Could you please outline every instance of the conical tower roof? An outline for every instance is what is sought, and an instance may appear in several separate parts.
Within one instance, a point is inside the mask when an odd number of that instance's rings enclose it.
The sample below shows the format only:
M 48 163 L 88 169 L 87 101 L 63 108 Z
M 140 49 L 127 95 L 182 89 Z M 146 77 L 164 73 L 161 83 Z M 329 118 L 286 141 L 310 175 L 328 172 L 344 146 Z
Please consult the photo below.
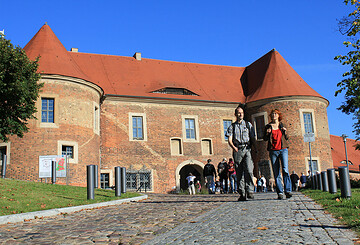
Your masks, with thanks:
M 40 55 L 39 66 L 39 72 L 43 74 L 53 74 L 62 75 L 84 79 L 89 81 L 88 76 L 84 74 L 80 68 L 72 58 L 69 53 L 62 44 L 49 26 L 46 24 L 41 27 L 41 28 L 36 34 L 29 42 L 24 48 L 27 55 L 31 60 L 35 60 Z
M 314 90 L 307 84 L 275 49 L 274 49 L 269 52 L 246 68 L 246 81 L 243 83 L 245 95 L 247 97 L 246 102 L 250 102 L 279 97 L 298 96 L 311 96 L 324 98 Z

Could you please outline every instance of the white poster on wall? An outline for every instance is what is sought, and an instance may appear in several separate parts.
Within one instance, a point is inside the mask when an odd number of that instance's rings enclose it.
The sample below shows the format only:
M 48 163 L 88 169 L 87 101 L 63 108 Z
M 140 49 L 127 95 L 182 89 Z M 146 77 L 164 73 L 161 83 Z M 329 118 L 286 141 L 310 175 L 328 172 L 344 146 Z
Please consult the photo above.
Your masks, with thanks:
M 56 161 L 56 177 L 66 177 L 66 156 L 50 155 L 46 156 L 39 156 L 39 178 L 51 178 L 52 161 Z

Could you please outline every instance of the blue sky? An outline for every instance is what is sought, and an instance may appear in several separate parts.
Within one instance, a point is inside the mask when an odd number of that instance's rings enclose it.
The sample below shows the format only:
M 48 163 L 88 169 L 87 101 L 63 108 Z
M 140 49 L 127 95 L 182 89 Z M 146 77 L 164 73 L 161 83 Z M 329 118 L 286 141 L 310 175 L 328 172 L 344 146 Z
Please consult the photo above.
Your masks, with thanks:
M 314 1 L 310 0 L 294 1 L 277 0 L 239 1 L 191 0 L 133 1 L 97 1 L 89 0 L 35 1 L 19 0 L 7 1 L 1 0 L 0 30 L 5 30 L 6 38 L 11 40 L 13 44 L 24 47 L 46 21 L 68 51 L 71 47 L 79 48 L 79 52 L 131 56 L 136 52 L 142 52 L 142 57 L 147 58 L 197 63 L 236 66 L 247 66 L 274 48 L 278 51 L 307 83 L 330 102 L 328 109 L 328 116 L 330 133 L 336 135 L 346 134 L 355 139 L 352 126 L 353 118 L 335 109 L 344 101 L 343 95 L 334 98 L 337 83 L 342 80 L 342 74 L 348 69 L 333 59 L 337 55 L 349 52 L 341 43 L 346 39 L 337 30 L 337 20 L 348 14 L 351 9 L 340 0 Z

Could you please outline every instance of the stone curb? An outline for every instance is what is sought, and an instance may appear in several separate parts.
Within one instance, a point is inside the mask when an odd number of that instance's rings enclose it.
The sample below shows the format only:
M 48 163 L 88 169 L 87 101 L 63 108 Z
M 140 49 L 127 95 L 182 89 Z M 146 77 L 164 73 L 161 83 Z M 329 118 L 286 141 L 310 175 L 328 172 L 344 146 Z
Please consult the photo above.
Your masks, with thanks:
M 124 199 L 115 200 L 107 202 L 97 203 L 79 206 L 70 207 L 53 209 L 41 211 L 37 211 L 33 212 L 17 214 L 2 216 L 0 216 L 0 225 L 4 224 L 21 222 L 26 220 L 37 219 L 54 216 L 61 214 L 71 213 L 79 211 L 92 209 L 102 207 L 117 205 L 123 203 L 140 201 L 148 198 L 148 196 L 143 194 L 141 194 L 142 196 Z

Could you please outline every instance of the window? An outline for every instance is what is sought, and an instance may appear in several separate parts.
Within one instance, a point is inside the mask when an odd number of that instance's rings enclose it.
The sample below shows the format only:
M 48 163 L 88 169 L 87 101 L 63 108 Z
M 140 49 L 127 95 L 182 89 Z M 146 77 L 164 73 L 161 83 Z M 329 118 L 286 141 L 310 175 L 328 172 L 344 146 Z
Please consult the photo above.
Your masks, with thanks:
M 8 143 L 0 143 L 0 165 L 2 165 L 4 159 L 3 159 L 5 154 L 6 156 L 6 165 L 10 164 L 10 142 L 6 142 Z
M 97 134 L 101 133 L 100 132 L 100 116 L 99 107 L 98 105 L 94 105 L 94 132 Z
M 183 153 L 182 144 L 181 139 L 177 138 L 172 138 L 171 140 L 170 138 L 171 150 L 171 155 L 182 155 Z
M 69 141 L 58 141 L 58 150 L 57 155 L 64 155 L 68 156 L 68 162 L 71 163 L 78 163 L 78 144 L 77 142 Z
M 223 120 L 223 129 L 224 137 L 225 141 L 228 141 L 228 136 L 227 138 L 226 134 L 228 128 L 232 123 L 232 121 L 230 120 Z
M 7 146 L 0 146 L 0 162 L 2 166 L 4 159 L 4 155 L 8 154 L 5 152 L 7 152 L 6 147 Z
M 344 160 L 339 163 L 343 164 L 347 165 L 347 164 L 346 160 Z M 353 165 L 353 163 L 349 160 L 348 159 L 348 164 L 351 165 Z
M 265 125 L 265 120 L 264 116 L 258 116 L 256 117 L 255 118 L 255 127 L 257 140 L 263 139 L 264 135 Z
M 305 133 L 314 133 L 313 125 L 312 114 L 308 112 L 304 112 L 303 115 L 304 125 Z
M 264 136 L 265 125 L 268 123 L 268 119 L 267 112 L 262 112 L 254 114 L 251 117 L 251 121 L 252 121 L 256 136 L 256 139 L 259 140 L 263 140 Z
M 62 155 L 65 155 L 69 157 L 70 159 L 74 159 L 74 148 L 73 146 L 69 146 L 63 145 L 62 148 Z
M 211 139 L 202 139 L 201 141 L 202 155 L 212 155 L 213 153 L 212 147 L 212 143 Z
M 50 98 L 42 98 L 41 101 L 41 122 L 50 123 L 54 123 L 54 99 Z
M 110 182 L 109 173 L 101 173 L 100 176 L 100 186 L 102 189 L 106 189 L 110 188 Z
M 188 115 L 182 115 L 182 123 L 183 141 L 186 142 L 199 142 L 199 131 L 198 120 L 198 116 Z
M 127 170 L 126 175 L 126 188 L 129 190 L 152 191 L 152 174 L 150 170 L 138 170 L 140 171 Z
M 186 138 L 187 139 L 196 139 L 195 134 L 195 120 L 193 119 L 186 118 L 188 119 L 185 119 Z
M 129 140 L 132 141 L 136 141 L 140 140 L 147 141 L 146 119 L 146 115 L 143 113 L 129 113 Z
M 312 170 L 312 173 L 317 173 L 315 172 L 319 171 L 318 166 L 318 161 L 316 160 L 312 160 L 312 164 L 310 160 L 308 160 L 309 171 L 310 170 Z

